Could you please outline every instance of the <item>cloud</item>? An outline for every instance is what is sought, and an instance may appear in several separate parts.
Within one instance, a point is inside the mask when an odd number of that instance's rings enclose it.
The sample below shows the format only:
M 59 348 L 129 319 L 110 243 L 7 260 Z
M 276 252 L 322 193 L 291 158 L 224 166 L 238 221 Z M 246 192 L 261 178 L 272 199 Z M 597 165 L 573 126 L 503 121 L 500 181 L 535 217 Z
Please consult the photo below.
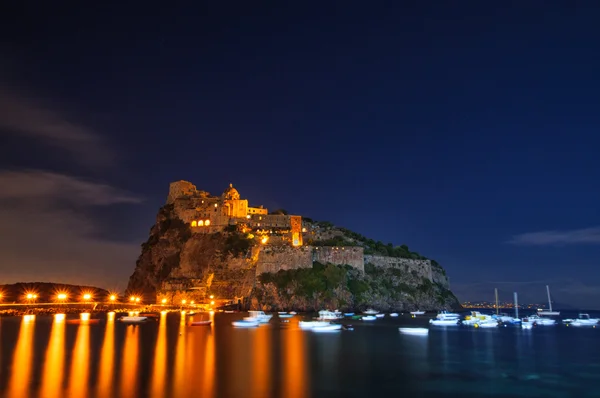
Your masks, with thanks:
M 52 281 L 79 284 L 86 284 L 115 289 L 125 289 L 128 275 L 133 272 L 135 261 L 140 252 L 139 243 L 119 242 L 103 239 L 94 219 L 85 212 L 88 207 L 138 203 L 140 198 L 106 184 L 100 184 L 61 174 L 39 171 L 0 172 L 0 204 L 0 250 L 2 254 L 0 283 L 10 283 L 22 281 Z
M 578 244 L 600 244 L 600 227 L 589 228 L 563 231 L 544 231 L 520 234 L 513 237 L 508 243 L 519 245 L 555 245 Z
M 10 90 L 5 87 L 0 86 L 0 127 L 7 132 L 26 137 L 40 140 L 48 145 L 65 151 L 81 164 L 92 166 L 110 166 L 114 161 L 115 155 L 102 137 L 90 129 L 75 122 L 63 111 L 43 105 L 39 100 Z
M 42 199 L 53 202 L 68 202 L 72 204 L 99 205 L 108 205 L 120 203 L 139 203 L 141 199 L 131 194 L 115 188 L 109 185 L 94 183 L 63 174 L 34 170 L 26 171 L 0 171 L 0 200 L 9 200 L 26 201 L 32 199 Z

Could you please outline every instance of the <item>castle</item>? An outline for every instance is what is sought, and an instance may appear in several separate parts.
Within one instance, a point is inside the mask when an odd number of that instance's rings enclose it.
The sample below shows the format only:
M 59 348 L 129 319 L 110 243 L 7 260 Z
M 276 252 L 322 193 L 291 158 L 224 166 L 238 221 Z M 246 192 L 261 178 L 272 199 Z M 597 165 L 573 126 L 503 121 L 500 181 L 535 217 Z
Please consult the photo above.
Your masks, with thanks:
M 173 204 L 176 213 L 181 220 L 190 225 L 193 233 L 213 233 L 222 231 L 229 226 L 238 226 L 242 231 L 251 233 L 257 236 L 263 244 L 288 244 L 295 247 L 302 246 L 302 217 L 297 215 L 279 214 L 269 214 L 267 209 L 262 206 L 256 207 L 250 207 L 247 199 L 241 199 L 239 192 L 230 183 L 221 196 L 212 196 L 208 192 L 199 190 L 190 182 L 181 180 L 170 184 L 169 194 L 167 200 L 167 204 Z

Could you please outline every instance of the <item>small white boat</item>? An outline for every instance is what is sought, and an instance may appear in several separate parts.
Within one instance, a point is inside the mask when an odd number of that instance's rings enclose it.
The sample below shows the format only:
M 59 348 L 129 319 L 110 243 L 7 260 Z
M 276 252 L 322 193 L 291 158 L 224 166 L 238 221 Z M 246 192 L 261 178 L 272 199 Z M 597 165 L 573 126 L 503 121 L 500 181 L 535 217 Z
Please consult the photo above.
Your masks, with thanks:
M 283 315 L 288 313 L 287 312 L 278 312 L 279 315 Z
M 299 327 L 303 329 L 311 329 L 315 327 L 322 327 L 330 325 L 332 323 L 325 321 L 300 321 L 299 323 Z
M 528 318 L 528 320 L 538 325 L 543 326 L 552 326 L 556 324 L 556 320 L 551 318 L 543 317 L 541 317 L 537 315 L 533 315 Z
M 279 318 L 283 318 L 283 319 L 287 318 L 291 318 L 295 315 L 289 314 L 279 314 Z
M 498 321 L 493 319 L 489 319 L 491 320 L 483 320 L 479 322 L 474 325 L 477 328 L 497 328 L 498 326 Z
M 136 316 L 125 316 L 120 318 L 120 321 L 130 323 L 137 323 L 144 322 L 148 320 L 148 317 Z
M 319 317 L 316 319 L 323 320 L 336 320 L 340 318 L 341 318 L 341 313 L 338 315 L 337 313 L 326 310 L 323 310 L 319 311 Z
M 366 321 L 372 321 L 377 319 L 377 317 L 376 316 L 368 315 L 367 316 L 363 316 L 361 319 L 361 320 Z
M 370 315 L 374 315 L 379 313 L 380 312 L 372 309 L 367 309 L 367 310 L 363 312 L 363 314 Z
M 534 325 L 534 322 L 529 320 L 529 318 L 523 318 L 521 321 L 521 328 L 524 329 L 532 329 Z
M 404 334 L 415 335 L 428 335 L 429 329 L 425 328 L 417 328 L 405 327 L 401 327 L 400 326 L 399 331 Z
M 245 319 L 237 321 L 232 321 L 232 325 L 236 327 L 246 327 L 244 328 L 251 327 L 257 327 L 259 326 L 259 322 L 255 319 L 249 320 L 245 318 Z
M 338 331 L 342 329 L 342 325 L 340 324 L 330 324 L 328 325 L 322 326 L 318 326 L 311 328 L 312 331 L 319 332 L 329 332 Z
M 376 316 L 375 314 L 376 318 L 381 318 L 385 317 L 385 314 L 376 314 Z
M 390 313 L 390 317 L 398 317 L 398 313 Z
M 450 326 L 459 325 L 460 321 L 460 315 L 455 313 L 451 313 L 447 311 L 442 311 L 433 319 L 429 319 L 429 323 L 436 326 Z
M 574 319 L 567 319 L 563 320 L 563 323 L 566 323 L 568 327 L 569 326 L 595 326 L 599 323 L 600 319 L 596 318 L 590 318 L 589 314 L 583 314 L 583 313 L 578 315 L 578 318 Z
M 344 313 L 344 316 L 349 317 L 354 316 L 355 313 L 354 312 L 350 312 L 348 313 Z
M 272 317 L 274 315 L 270 314 L 266 314 L 262 311 L 249 311 L 249 317 L 243 318 L 246 319 L 251 320 L 255 320 L 260 323 L 268 323 Z
M 296 313 L 298 312 L 292 311 L 290 312 L 289 313 L 289 314 L 294 315 L 298 314 Z
M 425 311 L 411 311 L 410 314 L 413 315 L 424 315 L 425 313 Z

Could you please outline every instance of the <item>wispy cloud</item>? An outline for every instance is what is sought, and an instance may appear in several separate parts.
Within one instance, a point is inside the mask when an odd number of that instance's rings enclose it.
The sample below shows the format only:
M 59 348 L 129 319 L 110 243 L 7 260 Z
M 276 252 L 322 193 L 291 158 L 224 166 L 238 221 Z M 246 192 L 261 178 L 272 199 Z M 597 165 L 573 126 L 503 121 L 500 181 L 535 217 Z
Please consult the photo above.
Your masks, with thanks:
M 578 244 L 600 244 L 600 227 L 593 227 L 591 228 L 561 231 L 555 230 L 526 233 L 513 236 L 509 243 L 520 245 L 555 245 Z
M 124 288 L 139 251 L 139 243 L 117 242 L 102 238 L 102 232 L 93 217 L 94 212 L 85 211 L 90 207 L 105 206 L 122 203 L 136 203 L 140 201 L 139 197 L 106 184 L 97 183 L 66 175 L 41 171 L 0 171 L 0 249 L 2 254 L 0 283 L 9 283 L 21 281 L 57 281 L 66 283 L 85 284 L 115 288 Z
M 0 86 L 0 128 L 6 132 L 40 140 L 45 144 L 65 151 L 81 164 L 92 166 L 110 166 L 114 160 L 115 154 L 108 146 L 103 137 L 84 125 L 76 122 L 64 111 L 56 108 L 55 104 L 51 107 L 42 103 L 40 99 L 9 89 L 3 85 Z
M 100 205 L 108 205 L 122 203 L 141 203 L 141 198 L 106 184 L 97 183 L 62 174 L 35 170 L 27 171 L 0 171 L 0 200 L 6 200 L 27 201 L 31 199 L 49 202 L 67 202 L 71 204 Z

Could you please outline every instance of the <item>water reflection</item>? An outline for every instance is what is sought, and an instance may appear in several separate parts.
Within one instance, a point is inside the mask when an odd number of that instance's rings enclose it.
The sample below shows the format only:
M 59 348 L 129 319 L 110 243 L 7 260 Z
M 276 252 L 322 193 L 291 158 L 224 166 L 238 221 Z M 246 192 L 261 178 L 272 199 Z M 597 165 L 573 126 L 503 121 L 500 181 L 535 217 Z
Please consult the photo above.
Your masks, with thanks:
M 167 316 L 166 312 L 162 312 L 160 318 L 159 325 L 159 329 L 155 346 L 155 351 L 153 364 L 152 387 L 152 396 L 156 397 L 160 397 L 164 395 L 165 387 L 167 352 L 167 337 L 166 332 L 167 328 L 166 317 Z
M 78 327 L 76 341 L 73 350 L 68 390 L 68 396 L 75 397 L 83 397 L 87 395 L 88 387 L 87 386 L 89 374 L 89 338 L 90 328 L 86 325 L 82 325 Z
M 55 314 L 45 358 L 42 376 L 43 380 L 41 388 L 41 397 L 52 397 L 61 395 L 64 367 L 65 331 L 65 314 Z
M 173 382 L 174 396 L 184 396 L 181 391 L 187 385 L 185 372 L 186 350 L 186 315 L 184 311 L 182 311 L 180 319 L 177 343 L 175 351 L 174 384 Z
M 282 385 L 283 390 L 282 396 L 292 398 L 306 398 L 308 395 L 308 387 L 310 384 L 310 380 L 308 376 L 307 366 L 305 332 L 301 330 L 288 330 L 282 337 L 282 348 L 284 372 L 283 376 L 285 381 Z
M 138 325 L 128 325 L 126 328 L 126 332 L 123 350 L 121 354 L 122 358 L 121 369 L 121 396 L 125 397 L 136 396 L 138 385 L 138 332 L 139 328 Z
M 267 326 L 261 326 L 256 331 L 252 345 L 253 356 L 252 363 L 253 376 L 251 380 L 252 390 L 252 397 L 258 397 L 269 398 L 271 395 L 271 363 L 270 358 L 271 348 L 269 342 L 271 329 Z
M 98 396 L 101 397 L 110 396 L 113 382 L 114 356 L 114 319 L 115 313 L 111 312 L 107 314 L 107 321 L 101 353 L 100 359 L 99 372 L 97 385 L 98 389 Z
M 204 376 L 202 382 L 203 387 L 201 396 L 208 398 L 215 396 L 215 369 L 216 365 L 215 352 L 215 339 L 212 332 L 207 332 L 206 337 L 204 356 Z M 214 314 L 211 314 L 212 325 L 214 323 Z
M 28 396 L 32 366 L 33 352 L 34 354 L 33 345 L 35 315 L 24 315 L 21 323 L 16 347 L 14 352 L 8 387 L 7 397 L 22 398 Z

